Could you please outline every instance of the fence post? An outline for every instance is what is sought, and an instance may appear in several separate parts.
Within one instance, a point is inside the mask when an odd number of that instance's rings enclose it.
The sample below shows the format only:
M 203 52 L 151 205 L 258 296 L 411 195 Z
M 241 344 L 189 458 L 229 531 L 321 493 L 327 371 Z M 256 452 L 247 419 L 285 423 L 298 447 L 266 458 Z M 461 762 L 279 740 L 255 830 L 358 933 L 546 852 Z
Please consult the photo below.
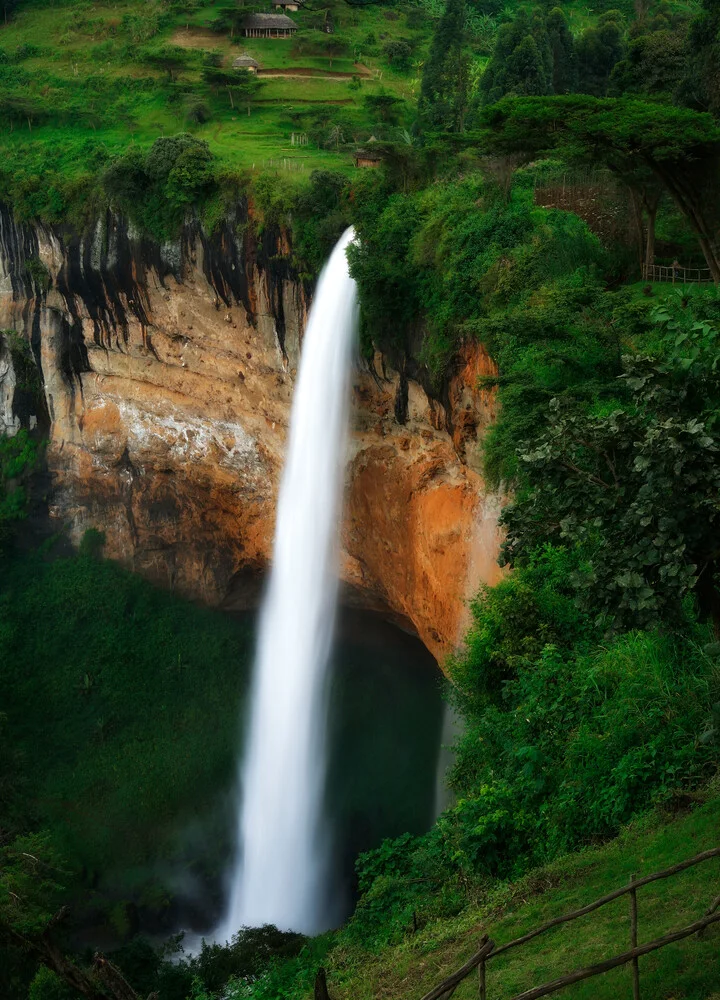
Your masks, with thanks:
M 479 996 L 480 1000 L 486 1000 L 486 962 L 483 956 L 478 966 L 479 990 Z
M 636 890 L 632 889 L 629 894 L 630 898 L 630 914 L 631 948 L 634 949 L 638 947 L 638 936 L 637 931 L 638 925 L 637 894 Z M 633 1000 L 640 1000 L 639 960 L 636 956 L 632 961 L 633 991 Z M 632 874 L 630 880 L 631 884 L 636 881 L 636 875 Z

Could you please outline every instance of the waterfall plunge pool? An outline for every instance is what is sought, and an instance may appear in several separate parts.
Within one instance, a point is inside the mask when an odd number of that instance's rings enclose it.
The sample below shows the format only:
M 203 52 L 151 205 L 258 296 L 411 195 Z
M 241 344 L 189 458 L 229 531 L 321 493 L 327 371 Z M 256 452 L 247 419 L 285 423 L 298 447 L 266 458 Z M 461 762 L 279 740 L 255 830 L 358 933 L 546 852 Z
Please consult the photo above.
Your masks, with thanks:
M 445 706 L 442 697 L 442 676 L 435 661 L 420 640 L 372 611 L 339 607 L 329 669 L 328 759 L 324 801 L 326 822 L 330 836 L 330 910 L 337 925 L 350 915 L 357 897 L 354 868 L 356 855 L 380 845 L 383 839 L 409 833 L 418 834 L 429 830 L 436 815 L 438 763 L 440 759 Z M 184 858 L 192 856 L 194 876 L 174 878 L 171 870 L 166 874 L 175 886 L 171 926 L 165 923 L 163 933 L 182 927 L 192 935 L 210 935 L 227 903 L 227 871 L 234 847 L 235 794 L 232 779 L 227 788 L 214 791 L 216 809 L 188 832 L 178 831 Z M 257 612 L 237 612 L 233 614 L 247 625 L 251 642 L 256 630 Z M 236 747 L 228 747 L 228 774 L 231 770 Z M 238 745 L 244 744 L 244 732 L 238 731 Z M 227 711 L 238 711 L 229 699 Z

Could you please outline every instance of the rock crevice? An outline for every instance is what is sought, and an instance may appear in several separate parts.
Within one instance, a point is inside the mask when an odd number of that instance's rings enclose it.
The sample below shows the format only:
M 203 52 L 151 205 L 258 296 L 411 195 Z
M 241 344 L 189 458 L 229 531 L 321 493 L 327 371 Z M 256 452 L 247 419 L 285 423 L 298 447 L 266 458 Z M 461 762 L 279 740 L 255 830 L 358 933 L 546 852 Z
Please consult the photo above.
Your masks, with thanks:
M 49 423 L 50 515 L 77 543 L 90 526 L 106 533 L 106 554 L 167 587 L 212 604 L 235 607 L 257 600 L 257 582 L 270 558 L 275 509 L 291 400 L 311 292 L 295 273 L 287 235 L 267 227 L 258 239 L 248 205 L 243 202 L 210 238 L 197 223 L 188 225 L 176 243 L 161 245 L 140 237 L 125 221 L 108 212 L 84 239 L 58 230 L 17 224 L 8 209 L 0 205 L 0 327 L 24 336 L 40 369 Z M 466 619 L 466 600 L 482 581 L 497 577 L 497 499 L 484 493 L 479 464 L 479 442 L 494 413 L 494 395 L 479 388 L 478 376 L 492 372 L 491 362 L 479 344 L 466 347 L 440 403 L 404 372 L 390 371 L 380 357 L 354 371 L 353 429 L 347 474 L 342 569 L 348 597 L 413 627 L 441 663 L 460 640 Z M 22 420 L 14 405 L 16 379 L 9 348 L 0 348 L 0 432 L 13 433 Z

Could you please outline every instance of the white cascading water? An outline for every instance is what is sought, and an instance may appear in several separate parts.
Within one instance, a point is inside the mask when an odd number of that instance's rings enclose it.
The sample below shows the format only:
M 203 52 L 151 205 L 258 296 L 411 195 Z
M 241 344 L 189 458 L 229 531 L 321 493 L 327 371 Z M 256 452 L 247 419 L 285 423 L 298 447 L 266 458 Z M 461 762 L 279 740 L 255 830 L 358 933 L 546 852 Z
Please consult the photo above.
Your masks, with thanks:
M 241 927 L 270 924 L 312 935 L 329 927 L 328 858 L 330 843 L 323 822 L 326 726 L 326 673 L 333 631 L 338 588 L 336 560 L 348 418 L 350 375 L 357 322 L 356 286 L 349 273 L 346 250 L 354 235 L 349 228 L 338 242 L 320 277 L 305 334 L 291 413 L 288 451 L 280 489 L 271 575 L 262 606 L 251 696 L 249 731 L 241 765 L 238 845 L 228 913 L 216 939 L 227 940 Z

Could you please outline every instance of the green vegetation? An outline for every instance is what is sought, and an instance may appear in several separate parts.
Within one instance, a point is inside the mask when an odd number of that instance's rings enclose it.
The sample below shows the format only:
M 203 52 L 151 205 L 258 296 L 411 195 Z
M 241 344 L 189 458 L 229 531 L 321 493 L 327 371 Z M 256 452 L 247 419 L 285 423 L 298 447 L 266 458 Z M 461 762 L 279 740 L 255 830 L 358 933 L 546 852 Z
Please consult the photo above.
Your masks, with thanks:
M 312 169 L 334 168 L 350 172 L 352 148 L 372 136 L 392 138 L 364 98 L 391 95 L 403 105 L 413 101 L 433 19 L 419 7 L 400 14 L 373 6 L 360 12 L 337 0 L 330 7 L 336 33 L 324 34 L 324 15 L 302 9 L 293 16 L 300 29 L 293 40 L 243 39 L 238 27 L 246 12 L 216 4 L 177 3 L 164 0 L 140 7 L 131 0 L 110 6 L 88 4 L 80 0 L 53 5 L 28 0 L 12 11 L 0 32 L 0 121 L 4 127 L 0 196 L 11 203 L 17 216 L 55 222 L 70 220 L 78 229 L 87 224 L 115 193 L 103 186 L 102 175 L 118 158 L 143 157 L 156 139 L 189 131 L 208 148 L 222 190 L 231 176 L 235 190 L 265 170 L 280 170 L 286 179 L 307 177 Z M 246 50 L 258 61 L 263 72 L 278 74 L 257 78 L 232 68 L 233 60 Z M 292 146 L 292 133 L 305 133 L 308 145 Z M 200 203 L 211 193 L 200 185 L 192 192 Z
M 252 226 L 281 226 L 293 234 L 293 263 L 302 278 L 315 276 L 340 232 L 352 221 L 360 238 L 348 253 L 361 298 L 363 355 L 379 350 L 444 405 L 460 349 L 479 342 L 498 368 L 480 387 L 497 391 L 500 415 L 481 441 L 486 482 L 504 495 L 502 561 L 513 572 L 476 596 L 464 647 L 448 665 L 448 697 L 464 723 L 450 780 L 457 799 L 425 834 L 410 830 L 360 855 L 357 864 L 358 907 L 344 928 L 307 942 L 258 928 L 177 965 L 132 935 L 131 895 L 156 914 L 172 907 L 172 889 L 157 870 L 170 861 L 207 879 L 220 874 L 186 830 L 202 811 L 216 841 L 225 836 L 217 792 L 229 781 L 232 714 L 248 637 L 237 624 L 180 604 L 96 558 L 101 540 L 89 536 L 78 557 L 6 556 L 0 594 L 0 677 L 9 693 L 0 735 L 0 800 L 9 819 L 1 841 L 0 923 L 32 938 L 63 898 L 86 912 L 100 906 L 122 942 L 116 961 L 136 990 L 174 1000 L 300 1000 L 310 994 L 318 965 L 329 967 L 332 999 L 419 995 L 469 954 L 483 926 L 502 941 L 656 867 L 717 843 L 720 718 L 719 570 L 720 150 L 716 3 L 622 2 L 502 5 L 494 0 L 330 5 L 334 34 L 324 32 L 326 13 L 302 9 L 292 42 L 248 40 L 247 50 L 272 74 L 254 78 L 232 68 L 243 11 L 212 5 L 52 6 L 35 0 L 9 12 L 0 61 L 0 118 L 7 124 L 0 189 L 19 217 L 82 225 L 109 203 L 159 240 L 172 239 L 192 212 L 210 228 L 243 198 L 252 199 Z M 620 949 L 628 935 L 612 908 L 490 968 L 494 992 L 510 995 L 573 966 Z M 684 1000 L 705 1000 L 719 989 L 716 933 L 647 959 L 645 989 Z M 695 918 L 711 898 L 700 868 L 641 897 L 643 939 Z M 0 444 L 0 529 L 23 517 L 37 441 L 25 433 Z M 4 986 L 23 1000 L 61 997 L 68 980 L 41 971 L 15 946 Z M 716 281 L 693 289 L 638 283 L 639 265 L 683 256 Z M 355 174 L 349 153 L 374 137 L 384 168 Z M 577 997 L 615 997 L 625 980 L 620 972 L 575 989 Z M 27 274 L 41 294 L 49 276 L 32 261 Z M 624 225 L 604 226 L 600 217 L 611 202 Z M 298 171 L 277 170 L 267 159 L 289 158 Z M 308 145 L 287 145 L 296 132 Z
M 0 544 L 16 522 L 23 519 L 26 513 L 28 500 L 27 496 L 26 481 L 37 456 L 37 443 L 22 429 L 13 437 L 0 436 Z
M 604 846 L 581 851 L 535 869 L 521 879 L 478 886 L 478 900 L 457 916 L 433 919 L 413 933 L 412 916 L 401 940 L 379 950 L 361 948 L 344 933 L 328 955 L 318 943 L 313 954 L 309 947 L 293 965 L 308 964 L 305 977 L 294 993 L 279 973 L 291 965 L 286 963 L 251 997 L 312 996 L 310 970 L 322 962 L 329 967 L 328 985 L 332 996 L 342 1000 L 373 1000 L 376 996 L 420 997 L 462 965 L 476 949 L 479 936 L 488 931 L 498 945 L 514 939 L 552 918 L 574 910 L 627 883 L 632 874 L 642 875 L 657 871 L 717 843 L 720 803 L 715 785 L 707 802 L 688 815 L 675 820 L 668 814 L 654 814 L 630 826 L 619 838 Z M 557 929 L 487 965 L 488 995 L 509 996 L 624 950 L 629 944 L 628 905 L 626 897 L 595 913 Z M 690 939 L 640 960 L 642 990 L 654 997 L 668 992 L 692 1000 L 706 1000 L 718 992 L 717 930 L 710 930 L 704 940 Z M 649 886 L 638 893 L 640 941 L 647 941 L 691 922 L 710 904 L 718 871 L 716 859 L 671 880 Z M 583 1000 L 612 1000 L 631 991 L 627 967 L 571 987 L 567 995 Z M 462 1000 L 477 997 L 477 979 L 472 975 L 455 993 Z
M 148 879 L 148 866 L 160 859 L 183 858 L 182 829 L 194 816 L 217 812 L 216 788 L 229 787 L 238 714 L 224 710 L 229 697 L 233 706 L 241 704 L 250 640 L 248 629 L 227 617 L 188 605 L 92 554 L 103 539 L 87 535 L 79 557 L 47 559 L 40 555 L 6 558 L 0 595 L 0 672 L 4 694 L 5 734 L 21 755 L 24 790 L 15 825 L 20 831 L 35 821 L 56 831 L 55 844 L 71 867 L 82 866 L 108 883 Z M 214 718 L 210 734 L 207 718 Z

